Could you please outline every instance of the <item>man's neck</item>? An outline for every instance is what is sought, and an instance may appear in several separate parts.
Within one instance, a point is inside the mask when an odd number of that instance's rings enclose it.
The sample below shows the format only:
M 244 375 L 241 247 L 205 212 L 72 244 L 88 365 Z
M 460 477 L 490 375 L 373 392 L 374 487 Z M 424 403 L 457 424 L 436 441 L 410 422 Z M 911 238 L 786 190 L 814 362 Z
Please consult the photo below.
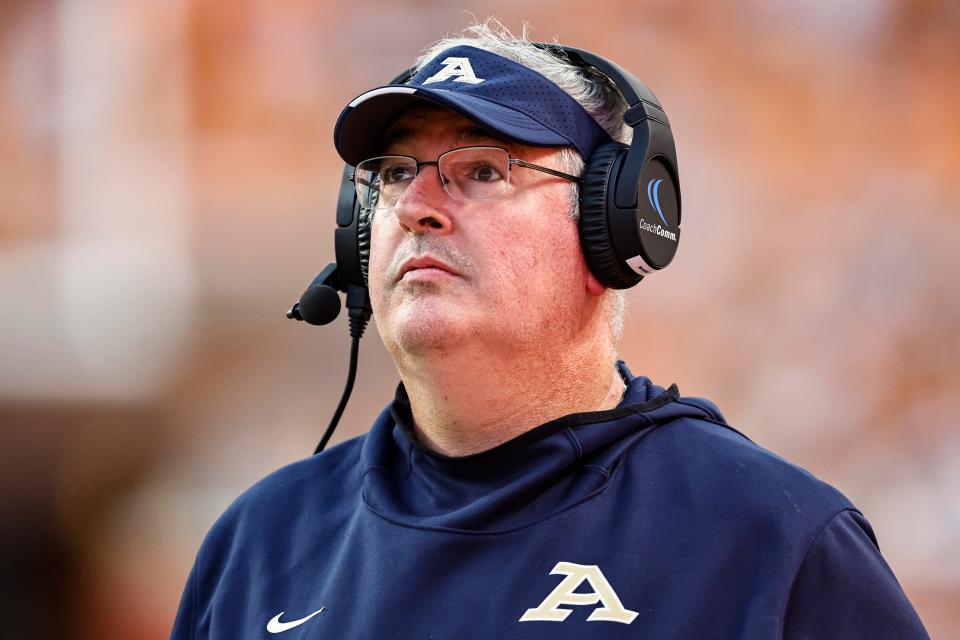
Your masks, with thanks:
M 410 402 L 414 420 L 414 431 L 423 444 L 434 451 L 451 456 L 462 456 L 490 449 L 548 421 L 572 413 L 614 408 L 622 399 L 625 385 L 614 365 L 614 353 L 610 344 L 569 345 L 557 361 L 545 361 L 542 354 L 505 353 L 493 359 L 489 351 L 474 355 L 462 349 L 455 353 L 436 354 L 432 357 L 400 365 L 401 374 Z M 479 370 L 474 363 L 483 361 L 485 366 Z

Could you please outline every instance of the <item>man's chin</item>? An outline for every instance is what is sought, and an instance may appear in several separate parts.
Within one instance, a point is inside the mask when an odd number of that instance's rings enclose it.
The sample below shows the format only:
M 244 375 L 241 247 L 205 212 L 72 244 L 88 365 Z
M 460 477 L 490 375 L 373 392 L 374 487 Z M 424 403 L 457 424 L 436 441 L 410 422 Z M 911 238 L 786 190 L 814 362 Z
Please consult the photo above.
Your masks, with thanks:
M 400 352 L 407 355 L 424 355 L 434 352 L 448 351 L 464 341 L 471 333 L 461 314 L 451 313 L 437 305 L 429 305 L 434 308 L 405 309 L 398 312 L 389 324 L 387 333 L 381 330 L 385 344 L 394 345 Z

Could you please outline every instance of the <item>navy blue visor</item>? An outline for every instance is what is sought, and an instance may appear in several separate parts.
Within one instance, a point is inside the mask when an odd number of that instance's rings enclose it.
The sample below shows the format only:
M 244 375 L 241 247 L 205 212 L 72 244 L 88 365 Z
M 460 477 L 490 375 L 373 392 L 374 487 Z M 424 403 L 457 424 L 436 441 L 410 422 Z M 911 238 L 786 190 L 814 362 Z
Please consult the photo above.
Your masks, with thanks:
M 425 101 L 448 108 L 475 122 L 496 137 L 533 146 L 572 146 L 586 159 L 596 147 L 611 139 L 578 102 L 541 74 L 498 55 L 469 46 L 457 46 L 441 52 L 405 84 L 391 84 L 365 92 L 350 102 L 340 115 L 334 129 L 334 142 L 339 155 L 351 166 L 382 153 L 383 136 L 391 123 L 408 107 Z

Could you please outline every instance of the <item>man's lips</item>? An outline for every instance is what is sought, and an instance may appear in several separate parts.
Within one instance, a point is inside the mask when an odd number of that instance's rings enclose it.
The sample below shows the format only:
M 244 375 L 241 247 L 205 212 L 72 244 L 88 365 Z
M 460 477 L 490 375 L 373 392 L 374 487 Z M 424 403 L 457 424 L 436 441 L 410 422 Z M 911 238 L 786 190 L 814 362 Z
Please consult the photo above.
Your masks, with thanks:
M 434 273 L 437 271 L 443 272 L 449 275 L 456 276 L 460 276 L 452 267 L 438 259 L 428 256 L 423 256 L 409 259 L 402 263 L 397 276 L 398 281 L 403 279 L 408 273 L 420 271 L 425 271 L 424 276 L 428 271 Z

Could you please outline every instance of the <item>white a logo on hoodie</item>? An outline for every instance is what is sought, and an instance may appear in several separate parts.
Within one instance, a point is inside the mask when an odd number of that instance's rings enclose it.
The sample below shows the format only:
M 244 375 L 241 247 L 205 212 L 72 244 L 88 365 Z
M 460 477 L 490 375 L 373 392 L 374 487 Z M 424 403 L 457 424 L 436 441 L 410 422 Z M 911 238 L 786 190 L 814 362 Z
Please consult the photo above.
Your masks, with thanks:
M 629 624 L 637 617 L 638 612 L 625 609 L 610 584 L 596 565 L 583 565 L 567 562 L 558 562 L 550 574 L 561 574 L 566 576 L 538 607 L 526 610 L 519 622 L 538 621 L 564 621 L 573 610 L 559 607 L 561 605 L 575 606 L 598 605 L 588 616 L 587 621 L 608 621 Z M 588 593 L 575 592 L 584 581 L 588 582 L 593 591 Z

